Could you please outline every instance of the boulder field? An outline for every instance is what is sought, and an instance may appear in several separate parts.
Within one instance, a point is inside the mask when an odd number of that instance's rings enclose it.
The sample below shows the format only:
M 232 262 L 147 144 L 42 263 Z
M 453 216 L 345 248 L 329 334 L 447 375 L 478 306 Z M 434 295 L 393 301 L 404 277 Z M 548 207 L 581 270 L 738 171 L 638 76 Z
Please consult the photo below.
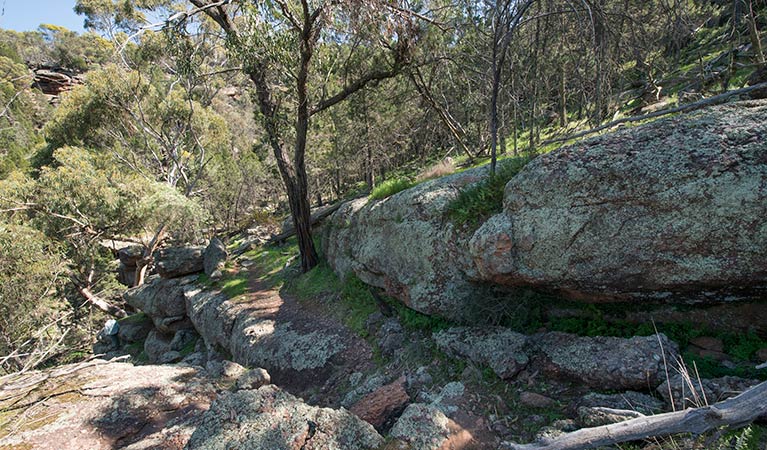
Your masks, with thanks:
M 534 159 L 506 185 L 502 212 L 489 218 L 476 230 L 456 227 L 447 217 L 449 202 L 486 175 L 486 168 L 473 169 L 422 184 L 379 201 L 360 199 L 347 203 L 333 215 L 325 228 L 323 244 L 329 262 L 339 276 L 354 274 L 367 283 L 381 288 L 417 311 L 465 322 L 472 305 L 481 299 L 487 286 L 529 287 L 588 302 L 711 304 L 763 299 L 767 291 L 767 153 L 767 101 L 752 101 L 732 103 L 665 119 L 578 142 Z

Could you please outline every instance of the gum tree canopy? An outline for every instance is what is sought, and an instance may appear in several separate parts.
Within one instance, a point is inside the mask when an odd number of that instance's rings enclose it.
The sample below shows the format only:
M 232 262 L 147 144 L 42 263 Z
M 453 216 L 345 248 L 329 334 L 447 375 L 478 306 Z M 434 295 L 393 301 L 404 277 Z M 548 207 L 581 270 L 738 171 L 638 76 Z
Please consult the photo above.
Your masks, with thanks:
M 204 13 L 217 24 L 223 33 L 230 50 L 255 88 L 257 115 L 264 128 L 268 145 L 274 154 L 287 195 L 299 245 L 302 269 L 307 272 L 319 262 L 311 236 L 310 208 L 305 157 L 311 119 L 315 115 L 343 101 L 355 93 L 376 82 L 396 76 L 409 62 L 423 15 L 412 11 L 407 2 L 387 0 L 362 1 L 358 0 L 280 0 L 255 2 L 226 0 L 190 0 L 195 13 Z M 181 13 L 171 17 L 168 22 L 181 28 L 190 13 Z

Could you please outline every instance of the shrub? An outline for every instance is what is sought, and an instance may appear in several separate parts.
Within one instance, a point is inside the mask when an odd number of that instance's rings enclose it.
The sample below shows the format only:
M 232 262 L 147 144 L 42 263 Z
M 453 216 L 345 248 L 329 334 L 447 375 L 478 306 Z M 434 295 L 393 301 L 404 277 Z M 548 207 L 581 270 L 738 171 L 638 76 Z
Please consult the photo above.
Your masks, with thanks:
M 452 222 L 459 226 L 466 225 L 476 227 L 494 214 L 501 212 L 503 204 L 503 197 L 505 186 L 532 158 L 526 157 L 515 157 L 498 162 L 496 173 L 489 176 L 484 180 L 461 192 L 459 196 L 448 206 L 448 216 Z

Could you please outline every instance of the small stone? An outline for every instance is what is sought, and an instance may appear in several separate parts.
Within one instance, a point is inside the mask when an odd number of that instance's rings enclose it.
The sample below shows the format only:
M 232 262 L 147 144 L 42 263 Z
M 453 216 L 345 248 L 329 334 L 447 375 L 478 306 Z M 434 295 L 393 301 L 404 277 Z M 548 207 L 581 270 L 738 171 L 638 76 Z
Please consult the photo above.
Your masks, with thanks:
M 264 368 L 255 368 L 248 370 L 237 379 L 236 386 L 237 389 L 257 389 L 271 383 L 270 375 Z
M 157 251 L 154 255 L 157 272 L 161 277 L 166 279 L 175 278 L 203 271 L 203 254 L 204 248 L 200 247 L 172 247 Z
M 445 443 L 450 433 L 448 426 L 450 421 L 439 409 L 433 406 L 417 403 L 409 405 L 391 429 L 390 436 L 409 444 L 413 449 L 434 450 L 438 449 Z
M 523 391 L 520 395 L 519 399 L 522 404 L 529 407 L 538 408 L 549 408 L 555 406 L 556 402 L 552 399 L 543 395 L 536 393 L 527 391 Z
M 756 353 L 756 357 L 759 362 L 766 362 L 767 360 L 767 347 L 759 349 Z
M 461 327 L 456 327 L 434 333 L 433 338 L 440 349 L 452 357 L 468 359 L 475 363 L 489 366 L 499 378 L 508 379 L 515 377 L 528 363 L 528 358 L 524 350 L 527 340 L 525 336 L 502 327 L 477 328 Z
M 394 318 L 390 318 L 382 324 L 377 334 L 379 347 L 381 351 L 384 355 L 390 356 L 403 347 L 405 340 L 404 330 L 398 320 Z
M 235 362 L 229 361 L 222 361 L 222 377 L 229 379 L 237 379 L 243 375 L 248 369 L 239 364 Z

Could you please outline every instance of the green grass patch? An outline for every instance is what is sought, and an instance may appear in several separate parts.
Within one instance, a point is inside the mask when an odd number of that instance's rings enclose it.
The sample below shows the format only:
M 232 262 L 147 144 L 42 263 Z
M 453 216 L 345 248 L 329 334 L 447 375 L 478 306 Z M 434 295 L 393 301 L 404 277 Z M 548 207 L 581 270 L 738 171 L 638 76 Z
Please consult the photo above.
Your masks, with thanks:
M 225 279 L 221 280 L 218 285 L 222 292 L 230 298 L 234 298 L 244 294 L 248 291 L 248 278 L 247 273 L 241 273 Z
M 289 286 L 288 292 L 303 300 L 326 294 L 338 292 L 341 290 L 342 284 L 336 275 L 327 263 L 324 261 L 308 272 L 296 278 Z
M 418 312 L 408 307 L 395 299 L 387 299 L 387 303 L 394 309 L 395 309 L 403 327 L 410 330 L 418 330 L 430 332 L 436 332 L 448 328 L 453 325 L 450 321 L 439 317 L 431 316 Z
M 385 180 L 377 186 L 373 188 L 369 196 L 369 200 L 380 200 L 391 196 L 397 193 L 414 186 L 416 184 L 408 178 L 395 178 L 393 179 Z
M 459 195 L 448 207 L 448 216 L 452 222 L 459 226 L 468 225 L 473 229 L 494 214 L 501 212 L 503 204 L 503 195 L 506 184 L 531 160 L 527 157 L 516 157 L 499 161 L 496 172 L 485 179 L 463 191 Z
M 372 314 L 378 310 L 378 305 L 368 286 L 354 275 L 349 275 L 344 282 L 341 290 L 342 310 L 342 316 L 346 325 L 356 333 L 363 337 L 368 337 L 368 332 L 366 326 L 367 318 Z
M 291 261 L 297 261 L 298 250 L 297 241 L 294 236 L 281 245 L 267 246 L 260 247 L 246 252 L 242 257 L 253 261 L 255 265 L 255 273 L 259 274 L 258 280 L 266 285 L 266 287 L 273 288 L 280 286 L 286 281 L 287 275 L 284 269 L 289 266 Z M 317 243 L 315 238 L 315 246 L 317 249 Z
M 198 341 L 198 339 L 194 339 L 183 347 L 180 351 L 180 354 L 184 357 L 185 357 L 193 353 L 196 347 L 196 345 Z

